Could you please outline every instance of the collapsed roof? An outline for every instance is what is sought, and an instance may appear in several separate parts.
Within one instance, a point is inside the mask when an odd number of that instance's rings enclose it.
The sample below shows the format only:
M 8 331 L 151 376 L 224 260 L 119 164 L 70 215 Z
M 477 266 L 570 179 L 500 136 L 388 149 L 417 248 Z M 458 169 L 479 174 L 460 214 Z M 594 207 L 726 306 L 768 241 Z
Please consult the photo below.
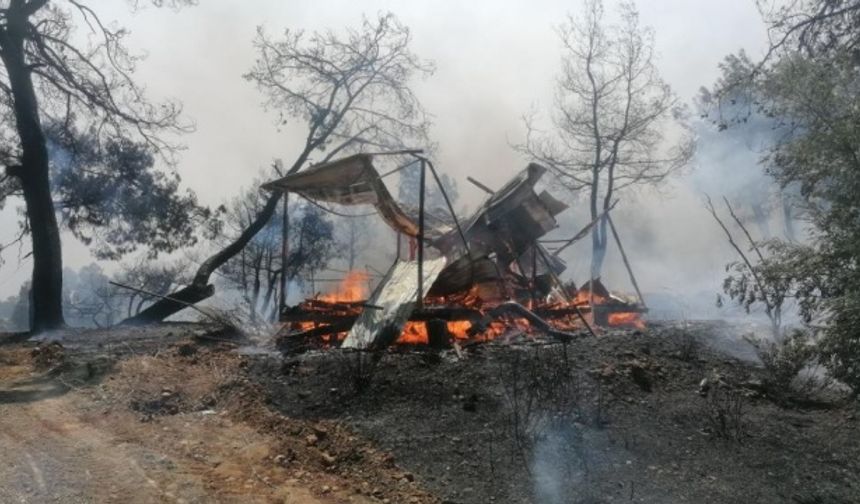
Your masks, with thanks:
M 426 226 L 424 241 L 438 251 L 437 258 L 425 259 L 421 291 L 433 295 L 444 295 L 465 290 L 478 283 L 495 281 L 506 275 L 531 276 L 557 275 L 564 270 L 564 262 L 546 253 L 536 241 L 558 225 L 554 217 L 568 207 L 546 192 L 536 194 L 535 185 L 547 169 L 532 162 L 500 189 L 488 197 L 462 225 L 462 234 L 448 226 Z M 417 222 L 391 195 L 372 162 L 373 156 L 369 154 L 357 154 L 333 162 L 321 164 L 263 185 L 264 189 L 296 193 L 312 201 L 348 205 L 373 205 L 387 224 L 397 232 L 417 238 L 420 232 Z M 384 344 L 391 334 L 398 335 L 417 304 L 418 280 L 416 261 L 397 260 L 367 302 L 378 309 L 365 309 L 342 344 L 346 347 L 371 348 Z

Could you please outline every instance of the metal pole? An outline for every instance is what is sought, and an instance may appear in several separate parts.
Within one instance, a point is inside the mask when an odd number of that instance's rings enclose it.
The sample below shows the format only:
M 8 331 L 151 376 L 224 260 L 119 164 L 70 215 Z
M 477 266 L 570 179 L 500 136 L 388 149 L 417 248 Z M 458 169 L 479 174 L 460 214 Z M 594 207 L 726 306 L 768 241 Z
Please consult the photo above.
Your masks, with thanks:
M 474 283 L 474 263 L 468 241 L 454 209 L 452 203 L 432 162 L 428 159 L 422 157 L 422 163 L 426 163 L 426 166 L 429 167 L 438 188 L 448 208 L 464 247 L 470 263 L 470 283 Z
M 532 263 L 531 286 L 531 295 L 532 305 L 531 309 L 534 310 L 537 305 L 537 287 L 536 282 L 537 260 L 537 250 L 538 244 L 535 242 L 532 246 Z
M 423 269 L 424 247 L 425 215 L 425 195 L 426 173 L 426 161 L 421 158 L 420 170 L 419 195 L 418 238 L 417 236 L 418 244 L 417 266 L 418 276 L 417 299 L 417 306 L 419 309 L 423 307 Z
M 551 277 L 562 294 L 567 301 L 573 308 L 578 317 L 593 337 L 597 337 L 593 329 L 577 306 L 573 302 L 565 288 L 563 283 L 554 271 L 548 259 L 539 245 L 540 244 L 534 243 L 534 249 L 536 253 L 540 253 L 541 258 Z M 593 307 L 592 309 L 592 319 L 593 317 Z
M 607 217 L 610 227 L 612 233 L 618 247 L 624 264 L 628 272 L 630 279 L 642 305 L 645 306 L 645 302 L 630 264 L 611 216 L 607 215 Z
M 289 244 L 289 219 L 288 208 L 289 192 L 284 192 L 282 227 L 281 271 L 280 286 L 279 317 L 286 307 L 287 289 L 287 263 Z

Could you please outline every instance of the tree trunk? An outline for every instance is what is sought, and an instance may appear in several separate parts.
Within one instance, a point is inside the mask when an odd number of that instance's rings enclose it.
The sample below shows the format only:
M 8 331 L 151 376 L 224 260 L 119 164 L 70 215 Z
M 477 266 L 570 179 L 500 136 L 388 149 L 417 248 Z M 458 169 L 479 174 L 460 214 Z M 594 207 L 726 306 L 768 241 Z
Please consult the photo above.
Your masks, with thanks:
M 252 291 L 249 304 L 250 304 L 250 314 L 252 322 L 256 320 L 259 297 L 261 286 L 261 280 L 260 276 L 261 272 L 263 257 L 262 259 L 263 252 L 261 251 L 255 259 L 253 266 L 254 275 L 252 287 Z
M 137 315 L 122 322 L 124 324 L 144 324 L 158 322 L 182 310 L 189 304 L 194 304 L 207 298 L 214 294 L 214 286 L 207 282 L 212 273 L 241 251 L 266 224 L 275 213 L 278 203 L 283 196 L 282 192 L 273 192 L 269 197 L 264 206 L 251 222 L 234 241 L 210 257 L 200 265 L 191 284 L 158 301 Z M 304 164 L 315 145 L 308 144 L 287 173 L 291 174 L 297 172 Z M 172 299 L 184 301 L 185 305 Z
M 784 231 L 785 237 L 792 242 L 797 242 L 796 232 L 795 228 L 791 203 L 783 194 L 781 197 L 781 204 L 783 213 Z
M 279 279 L 279 273 L 277 272 L 268 276 L 267 288 L 264 296 L 262 308 L 261 307 L 260 312 L 263 316 L 265 320 L 269 311 L 269 307 L 275 294 L 278 285 Z
M 590 280 L 593 281 L 601 276 L 602 265 L 605 254 L 605 246 L 606 242 L 605 237 L 605 219 L 603 219 L 592 228 L 592 253 L 590 275 Z M 595 168 L 592 175 L 593 176 L 591 188 L 590 201 L 590 212 L 592 221 L 596 220 L 600 214 L 598 206 L 599 197 L 598 193 L 599 187 L 599 171 Z
M 601 277 L 602 269 L 607 251 L 608 241 L 609 212 L 614 189 L 614 170 L 615 164 L 612 160 L 607 167 L 606 191 L 604 196 L 600 222 L 594 226 L 593 236 L 592 267 L 591 276 L 592 280 L 596 279 Z M 592 209 L 592 219 L 596 219 L 597 215 L 594 213 L 597 205 L 596 198 L 594 198 Z
M 182 310 L 189 304 L 194 304 L 207 298 L 214 294 L 214 286 L 208 283 L 209 278 L 214 271 L 240 252 L 265 225 L 272 216 L 282 195 L 276 192 L 269 196 L 266 204 L 253 221 L 233 242 L 210 257 L 200 265 L 191 284 L 166 297 L 159 300 L 135 316 L 125 320 L 122 324 L 144 324 L 158 322 Z M 175 302 L 173 299 L 185 302 Z
M 22 165 L 9 168 L 9 174 L 19 177 L 22 187 L 32 242 L 33 268 L 30 330 L 34 333 L 60 328 L 65 326 L 62 309 L 62 256 L 59 230 L 52 198 L 49 174 L 49 161 L 45 137 L 40 120 L 37 100 L 33 85 L 31 72 L 25 60 L 24 43 L 27 27 L 27 15 L 19 8 L 9 8 L 6 27 L 0 34 L 0 54 L 7 72 L 12 93 L 17 132 L 21 140 L 22 156 Z
M 597 279 L 601 277 L 602 269 L 607 249 L 607 221 L 605 215 L 596 226 L 594 226 L 593 230 L 591 274 L 591 279 Z

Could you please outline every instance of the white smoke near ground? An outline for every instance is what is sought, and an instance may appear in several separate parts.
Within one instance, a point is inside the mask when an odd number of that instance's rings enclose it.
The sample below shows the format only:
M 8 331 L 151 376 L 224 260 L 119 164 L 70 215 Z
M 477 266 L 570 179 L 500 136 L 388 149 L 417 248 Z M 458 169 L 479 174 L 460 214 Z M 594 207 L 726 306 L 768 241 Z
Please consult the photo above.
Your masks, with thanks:
M 533 449 L 530 464 L 535 502 L 539 504 L 565 504 L 576 501 L 573 497 L 583 497 L 587 488 L 586 474 L 580 453 L 585 449 L 583 437 L 577 424 L 568 424 L 551 430 L 538 440 Z

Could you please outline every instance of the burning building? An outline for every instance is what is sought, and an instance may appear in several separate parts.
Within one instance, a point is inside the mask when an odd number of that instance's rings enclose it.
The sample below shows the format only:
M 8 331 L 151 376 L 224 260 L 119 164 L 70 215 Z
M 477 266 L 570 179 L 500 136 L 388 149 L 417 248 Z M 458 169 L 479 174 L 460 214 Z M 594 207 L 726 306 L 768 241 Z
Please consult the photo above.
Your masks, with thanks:
M 398 258 L 371 292 L 367 286 L 367 278 L 360 272 L 350 272 L 337 290 L 284 309 L 280 317 L 286 328 L 278 343 L 284 349 L 339 345 L 346 348 L 377 349 L 395 343 L 447 345 L 456 340 L 482 341 L 517 332 L 544 334 L 567 341 L 578 334 L 593 333 L 592 324 L 642 327 L 641 314 L 647 310 L 641 297 L 629 300 L 612 294 L 595 278 L 579 288 L 559 279 L 566 266 L 557 254 L 571 243 L 588 234 L 593 222 L 557 250 L 549 251 L 539 240 L 558 225 L 555 217 L 568 207 L 545 190 L 538 194 L 534 188 L 547 169 L 533 162 L 496 192 L 482 186 L 489 196 L 467 220 L 460 222 L 449 203 L 450 219 L 427 219 L 423 204 L 424 182 L 427 171 L 438 181 L 433 164 L 417 152 L 409 151 L 422 170 L 419 208 L 415 212 L 396 203 L 373 164 L 373 154 L 359 154 L 316 166 L 265 184 L 264 189 L 296 193 L 313 202 L 374 206 L 382 219 L 396 232 L 413 240 L 415 253 L 407 260 Z

